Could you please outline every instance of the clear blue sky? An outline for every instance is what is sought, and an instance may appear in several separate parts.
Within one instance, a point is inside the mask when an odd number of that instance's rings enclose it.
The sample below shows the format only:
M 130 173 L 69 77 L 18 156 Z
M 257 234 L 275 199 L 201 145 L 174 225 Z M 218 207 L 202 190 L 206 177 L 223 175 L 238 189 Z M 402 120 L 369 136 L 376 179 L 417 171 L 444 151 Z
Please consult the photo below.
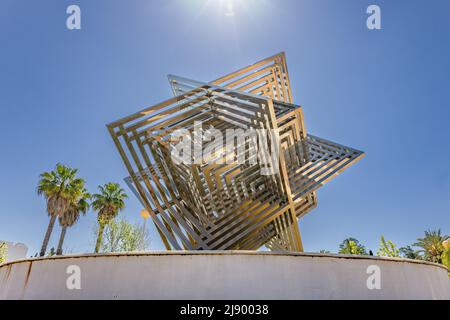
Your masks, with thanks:
M 303 106 L 309 133 L 366 151 L 365 158 L 319 190 L 319 207 L 299 222 L 306 251 L 325 249 L 336 251 L 339 243 L 351 235 L 375 251 L 382 234 L 402 246 L 411 243 L 427 229 L 438 228 L 450 234 L 450 101 L 450 28 L 448 22 L 450 1 L 414 1 L 234 0 L 234 17 L 226 16 L 220 0 L 85 1 L 67 0 L 40 1 L 0 0 L 0 239 L 26 243 L 32 255 L 38 250 L 48 223 L 44 199 L 37 197 L 35 190 L 39 173 L 52 169 L 58 161 L 77 168 L 93 192 L 99 183 L 122 180 L 127 174 L 104 124 L 169 98 L 172 94 L 165 75 L 171 73 L 207 81 L 280 51 L 286 51 L 295 102 Z M 97 218 L 91 212 L 67 233 L 66 249 L 72 252 L 90 252 L 93 247 L 92 229 Z M 366 26 L 366 7 L 377 3 L 382 9 L 382 31 L 369 31 Z M 66 7 L 78 3 L 82 12 L 82 30 L 69 32 L 66 27 Z M 140 205 L 131 193 L 124 216 L 139 222 Z M 150 223 L 153 250 L 164 248 Z M 54 230 L 51 244 L 56 246 L 60 228 Z

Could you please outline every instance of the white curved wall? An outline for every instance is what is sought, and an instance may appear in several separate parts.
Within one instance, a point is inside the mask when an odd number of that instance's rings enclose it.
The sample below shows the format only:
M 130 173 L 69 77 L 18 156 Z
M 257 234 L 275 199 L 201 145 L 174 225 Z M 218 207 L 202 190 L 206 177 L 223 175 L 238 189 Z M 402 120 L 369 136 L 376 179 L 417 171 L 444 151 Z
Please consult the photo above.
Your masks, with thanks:
M 0 299 L 399 299 L 450 299 L 450 282 L 445 268 L 437 265 L 409 260 L 310 254 L 289 254 L 258 252 L 187 252 L 162 252 L 158 253 L 67 256 L 59 258 L 22 260 L 0 266 Z M 369 276 L 366 269 L 372 265 L 379 266 L 381 273 L 381 289 L 369 290 L 366 283 Z M 67 268 L 74 265 L 79 266 L 81 274 L 81 289 L 69 290 L 66 285 L 67 279 L 72 276 L 67 273 Z

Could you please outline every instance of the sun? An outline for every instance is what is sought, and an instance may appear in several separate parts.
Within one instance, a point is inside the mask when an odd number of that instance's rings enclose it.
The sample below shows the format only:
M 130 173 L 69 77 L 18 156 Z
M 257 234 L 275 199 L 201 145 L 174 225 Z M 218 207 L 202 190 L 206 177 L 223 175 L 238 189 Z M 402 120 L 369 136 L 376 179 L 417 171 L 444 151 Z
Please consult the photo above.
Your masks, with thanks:
M 233 0 L 222 0 L 223 3 L 224 1 L 225 10 L 224 14 L 226 15 L 224 16 L 233 17 L 235 15 L 233 3 Z

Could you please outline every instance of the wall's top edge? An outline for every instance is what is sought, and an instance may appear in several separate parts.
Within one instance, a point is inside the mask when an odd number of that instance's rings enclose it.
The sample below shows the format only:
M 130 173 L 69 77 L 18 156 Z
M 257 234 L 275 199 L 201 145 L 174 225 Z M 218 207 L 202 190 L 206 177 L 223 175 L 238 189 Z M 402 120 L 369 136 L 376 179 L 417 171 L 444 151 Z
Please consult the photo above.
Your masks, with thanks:
M 266 256 L 287 256 L 300 257 L 323 258 L 345 259 L 356 260 L 370 260 L 420 264 L 433 266 L 442 268 L 447 271 L 449 270 L 443 265 L 426 261 L 400 258 L 396 258 L 372 256 L 344 255 L 338 254 L 309 253 L 289 252 L 252 251 L 227 250 L 225 251 L 208 251 L 160 251 L 138 252 L 111 253 L 93 254 L 77 254 L 60 256 L 42 257 L 23 259 L 7 262 L 3 264 L 0 264 L 0 268 L 18 263 L 44 261 L 66 259 L 89 258 L 114 257 L 141 256 L 178 256 L 201 255 L 243 255 Z

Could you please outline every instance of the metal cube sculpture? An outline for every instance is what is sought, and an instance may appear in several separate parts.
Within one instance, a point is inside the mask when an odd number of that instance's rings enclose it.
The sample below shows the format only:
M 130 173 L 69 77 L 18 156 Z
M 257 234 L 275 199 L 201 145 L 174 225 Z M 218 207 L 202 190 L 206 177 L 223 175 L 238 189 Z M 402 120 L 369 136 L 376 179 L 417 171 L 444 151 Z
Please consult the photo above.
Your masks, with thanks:
M 175 97 L 110 124 L 108 128 L 131 176 L 125 180 L 149 213 L 165 245 L 168 250 L 256 250 L 262 246 L 275 250 L 303 251 L 298 225 L 298 220 L 317 205 L 316 189 L 362 157 L 363 152 L 307 134 L 304 124 L 302 107 L 292 104 L 292 97 L 284 52 L 208 83 L 204 83 L 175 76 L 168 76 Z M 233 147 L 225 150 L 223 141 L 208 141 L 202 144 L 199 153 L 204 156 L 206 150 L 214 150 L 208 162 L 196 162 L 196 153 L 187 156 L 193 163 L 178 162 L 173 156 L 173 148 L 178 144 L 173 134 L 182 130 L 195 134 L 183 136 L 193 145 L 206 134 L 208 128 L 216 128 L 221 131 L 248 132 L 252 130 L 264 130 L 276 133 L 267 137 L 268 143 L 279 151 L 268 162 L 251 152 L 255 145 L 251 137 L 233 136 Z M 235 160 L 234 155 L 238 147 L 250 155 L 244 162 Z M 219 161 L 222 156 L 232 156 L 232 161 Z M 270 174 L 263 174 L 264 170 L 272 170 Z

